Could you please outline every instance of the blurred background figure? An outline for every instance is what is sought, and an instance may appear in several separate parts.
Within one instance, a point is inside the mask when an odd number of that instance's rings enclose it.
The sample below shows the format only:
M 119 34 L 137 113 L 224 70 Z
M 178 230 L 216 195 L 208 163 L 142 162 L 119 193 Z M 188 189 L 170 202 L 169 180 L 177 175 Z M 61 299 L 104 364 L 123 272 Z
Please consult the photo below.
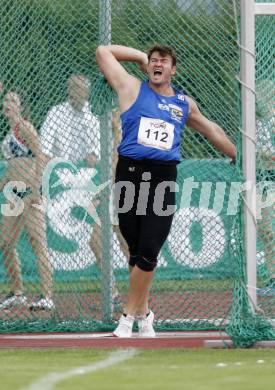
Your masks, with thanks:
M 99 169 L 100 161 L 100 122 L 97 116 L 93 114 L 88 100 L 91 92 L 91 87 L 89 79 L 84 75 L 78 75 L 74 74 L 69 77 L 67 84 L 67 99 L 66 101 L 51 108 L 41 128 L 41 141 L 43 152 L 51 158 L 55 157 L 59 157 L 78 165 L 85 164 L 86 167 L 94 167 L 97 163 Z M 89 245 L 96 258 L 97 265 L 101 270 L 102 260 L 102 252 L 101 229 L 99 225 L 95 223 L 89 241 Z M 120 137 L 120 124 L 119 117 L 117 115 L 113 122 L 114 136 L 116 145 L 118 144 L 117 137 Z M 124 253 L 128 253 L 126 244 L 120 233 L 119 229 L 114 228 Z M 114 281 L 113 292 L 113 300 L 118 301 L 118 292 Z M 114 159 L 117 154 L 115 149 Z
M 4 264 L 10 279 L 10 293 L 1 301 L 0 310 L 7 309 L 19 305 L 26 305 L 32 310 L 51 310 L 56 308 L 52 298 L 53 270 L 49 257 L 47 246 L 45 214 L 43 208 L 39 206 L 42 200 L 41 191 L 42 173 L 47 160 L 41 151 L 39 137 L 36 130 L 25 116 L 21 98 L 17 92 L 9 91 L 5 96 L 3 102 L 3 112 L 9 123 L 10 131 L 3 140 L 2 147 L 2 152 L 7 163 L 6 171 L 0 182 L 0 189 L 5 189 L 5 195 L 9 192 L 9 202 L 6 206 L 15 213 L 4 212 L 1 229 L 0 245 L 4 260 Z M 24 293 L 21 266 L 16 247 L 21 234 L 24 229 L 27 231 L 31 245 L 37 257 L 41 286 L 41 294 L 38 299 L 30 304 L 27 304 L 27 298 Z M 10 183 L 8 191 L 6 183 Z
M 67 93 L 68 97 L 66 101 L 51 108 L 41 128 L 41 139 L 42 149 L 45 154 L 51 157 L 60 157 L 73 162 L 81 161 L 85 160 L 89 166 L 93 166 L 100 157 L 100 126 L 98 118 L 91 112 L 91 108 L 88 100 L 90 93 L 90 82 L 86 76 L 82 75 L 71 75 L 67 84 Z

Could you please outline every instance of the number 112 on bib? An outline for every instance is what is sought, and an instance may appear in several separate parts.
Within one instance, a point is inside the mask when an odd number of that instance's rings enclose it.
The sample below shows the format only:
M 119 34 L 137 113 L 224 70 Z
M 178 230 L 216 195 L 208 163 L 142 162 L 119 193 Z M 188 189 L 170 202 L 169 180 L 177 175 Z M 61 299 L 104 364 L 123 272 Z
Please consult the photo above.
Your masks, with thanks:
M 174 125 L 159 119 L 141 117 L 140 124 L 138 132 L 138 143 L 147 146 L 152 147 L 163 150 L 171 150 L 173 144 L 174 136 Z

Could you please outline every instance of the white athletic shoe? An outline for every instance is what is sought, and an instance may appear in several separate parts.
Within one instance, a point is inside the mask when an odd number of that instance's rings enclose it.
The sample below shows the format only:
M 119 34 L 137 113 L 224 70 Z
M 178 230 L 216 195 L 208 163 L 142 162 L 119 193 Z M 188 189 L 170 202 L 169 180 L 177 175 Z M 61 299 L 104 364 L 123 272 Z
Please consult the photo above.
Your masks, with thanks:
M 8 293 L 10 294 L 7 294 L 3 301 L 0 304 L 0 310 L 3 310 L 8 309 L 15 306 L 25 305 L 27 301 L 27 299 L 23 294 L 17 295 L 12 292 Z
M 39 297 L 41 298 L 31 304 L 29 308 L 32 311 L 36 311 L 43 310 L 48 311 L 53 310 L 55 309 L 55 305 L 52 299 L 50 298 Z
M 120 338 L 131 338 L 132 334 L 132 330 L 135 318 L 132 316 L 127 315 L 127 316 L 122 315 L 119 320 L 119 322 L 117 328 L 114 330 L 113 335 Z
M 146 316 L 141 317 L 137 318 L 138 322 L 138 326 L 139 332 L 138 331 L 139 337 L 141 337 L 154 338 L 156 335 L 153 326 L 154 317 L 154 313 L 150 310 L 149 314 Z

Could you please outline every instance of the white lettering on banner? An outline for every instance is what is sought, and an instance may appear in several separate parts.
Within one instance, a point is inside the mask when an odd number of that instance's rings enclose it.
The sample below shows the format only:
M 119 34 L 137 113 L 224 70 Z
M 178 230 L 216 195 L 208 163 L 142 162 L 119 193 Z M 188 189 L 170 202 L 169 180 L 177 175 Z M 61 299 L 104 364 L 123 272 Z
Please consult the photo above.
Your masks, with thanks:
M 86 207 L 90 194 L 75 190 L 69 190 L 58 194 L 48 205 L 48 213 L 49 225 L 57 234 L 77 243 L 78 247 L 76 251 L 71 253 L 61 251 L 67 248 L 60 248 L 60 252 L 49 247 L 49 251 L 52 262 L 55 269 L 64 270 L 77 270 L 85 268 L 95 263 L 95 257 L 88 244 L 92 229 L 90 225 L 85 220 L 83 221 L 79 220 L 72 215 L 72 211 L 75 206 L 79 206 Z
M 214 211 L 209 209 L 203 208 L 190 207 L 181 209 L 175 214 L 172 226 L 171 231 L 168 237 L 168 242 L 171 253 L 176 262 L 183 266 L 187 266 L 193 269 L 201 269 L 209 266 L 217 262 L 223 254 L 225 249 L 225 230 L 223 222 L 220 216 Z M 190 229 L 193 222 L 200 222 L 202 229 L 202 245 L 201 250 L 197 253 L 193 252 L 190 236 Z
M 164 150 L 171 150 L 173 144 L 174 136 L 174 125 L 170 123 L 164 121 L 160 119 L 150 118 L 141 117 L 140 124 L 138 132 L 138 143 L 142 145 L 159 149 Z
M 87 190 L 73 189 L 71 190 L 66 190 L 56 195 L 53 199 L 49 200 L 47 207 L 47 213 L 50 226 L 55 233 L 77 244 L 77 250 L 73 252 L 64 252 L 64 248 L 60 248 L 60 251 L 49 248 L 50 257 L 54 268 L 58 270 L 80 270 L 86 268 L 95 263 L 96 259 L 94 254 L 91 250 L 89 243 L 93 228 L 85 219 L 79 220 L 71 214 L 74 207 L 79 206 L 86 210 L 91 202 L 91 193 Z M 59 178 L 58 184 L 65 186 L 69 185 L 73 187 L 85 184 L 91 177 L 93 169 L 87 168 L 81 168 L 76 175 L 72 174 L 68 169 L 59 169 L 55 171 Z M 122 253 L 115 253 L 113 260 L 114 264 L 120 261 L 124 268 L 127 261 Z M 119 248 L 118 240 L 115 233 L 113 235 L 113 247 Z
M 186 207 L 176 212 L 170 233 L 168 237 L 168 244 L 170 248 L 171 254 L 178 264 L 195 269 L 202 269 L 211 265 L 219 261 L 225 250 L 225 229 L 221 217 L 214 211 L 206 208 Z M 94 264 L 96 260 L 93 252 L 88 244 L 92 233 L 92 226 L 85 220 L 79 220 L 72 213 L 73 208 L 77 206 L 86 210 L 92 196 L 88 190 L 74 189 L 70 189 L 57 194 L 48 204 L 47 211 L 49 223 L 54 232 L 63 237 L 77 244 L 77 249 L 73 252 L 64 252 L 65 248 L 60 248 L 60 251 L 49 248 L 52 263 L 55 269 L 60 270 L 79 270 L 84 269 Z M 59 177 L 59 184 L 65 186 L 79 184 L 79 178 L 91 177 L 90 172 L 88 168 L 81 168 L 77 175 L 68 175 L 68 169 L 61 169 L 55 170 Z M 115 233 L 113 233 L 113 263 L 114 269 L 125 269 L 127 264 L 127 260 L 120 249 L 120 245 Z M 193 250 L 190 235 L 190 227 L 194 221 L 199 222 L 202 227 L 202 245 L 201 249 L 197 254 Z M 161 255 L 159 259 L 159 267 L 167 267 L 167 260 Z

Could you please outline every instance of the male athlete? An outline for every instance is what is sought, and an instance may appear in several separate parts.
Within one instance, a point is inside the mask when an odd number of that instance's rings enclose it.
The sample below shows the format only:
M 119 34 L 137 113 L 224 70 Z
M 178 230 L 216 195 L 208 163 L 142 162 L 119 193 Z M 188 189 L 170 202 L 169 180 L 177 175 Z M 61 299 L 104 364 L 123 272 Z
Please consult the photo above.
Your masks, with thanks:
M 171 206 L 175 205 L 175 185 L 177 174 L 177 164 L 181 161 L 180 151 L 181 139 L 185 123 L 202 134 L 221 152 L 233 159 L 236 157 L 236 148 L 217 124 L 209 120 L 201 113 L 193 100 L 174 88 L 171 81 L 176 72 L 176 54 L 172 48 L 156 44 L 146 53 L 132 48 L 118 45 L 98 46 L 96 53 L 96 59 L 102 73 L 118 95 L 122 124 L 122 140 L 118 149 L 119 156 L 116 173 L 116 184 L 129 181 L 134 185 L 135 191 L 133 206 L 128 212 L 119 212 L 119 227 L 128 245 L 130 254 L 129 265 L 131 273 L 127 304 L 124 313 L 120 318 L 119 323 L 113 334 L 118 337 L 131 337 L 133 324 L 137 319 L 140 337 L 155 337 L 155 332 L 153 326 L 154 314 L 148 307 L 149 290 L 153 277 L 158 255 L 170 231 L 175 207 L 171 210 Z M 136 62 L 148 75 L 148 81 L 144 82 L 128 73 L 121 63 L 125 61 Z M 123 187 L 119 197 L 119 210 L 123 210 L 123 205 L 126 200 L 127 189 Z M 149 191 L 142 190 L 148 188 L 144 183 L 150 184 Z

